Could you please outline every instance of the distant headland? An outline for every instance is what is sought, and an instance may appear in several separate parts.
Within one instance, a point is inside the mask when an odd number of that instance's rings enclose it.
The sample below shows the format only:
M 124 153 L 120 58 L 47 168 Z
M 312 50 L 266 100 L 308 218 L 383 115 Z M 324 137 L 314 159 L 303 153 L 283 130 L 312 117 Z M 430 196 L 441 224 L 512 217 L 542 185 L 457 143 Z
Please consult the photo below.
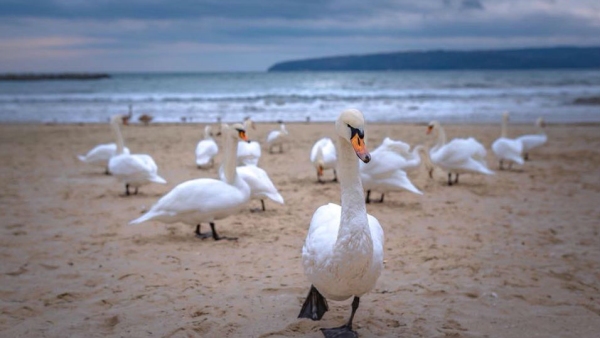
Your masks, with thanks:
M 0 74 L 0 81 L 26 81 L 49 80 L 94 80 L 108 78 L 111 76 L 109 74 L 101 73 L 19 73 L 10 73 L 6 74 Z
M 425 51 L 415 51 L 329 57 L 289 61 L 277 63 L 269 68 L 268 72 L 287 71 L 375 71 L 398 70 L 517 70 L 540 69 L 581 69 L 600 68 L 600 47 L 555 47 L 551 48 L 536 48 L 468 51 L 447 51 L 443 50 Z

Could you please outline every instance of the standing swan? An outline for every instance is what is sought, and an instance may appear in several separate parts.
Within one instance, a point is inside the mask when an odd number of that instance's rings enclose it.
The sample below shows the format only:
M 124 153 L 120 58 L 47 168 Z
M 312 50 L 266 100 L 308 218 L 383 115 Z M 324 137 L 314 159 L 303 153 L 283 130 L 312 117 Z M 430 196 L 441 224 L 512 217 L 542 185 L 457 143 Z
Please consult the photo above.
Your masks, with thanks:
M 517 139 L 511 139 L 507 138 L 507 125 L 509 118 L 508 112 L 504 112 L 502 117 L 501 132 L 501 137 L 494 141 L 492 145 L 492 150 L 499 161 L 499 169 L 503 171 L 503 161 L 508 161 L 509 169 L 512 167 L 512 163 L 516 163 L 520 165 L 524 165 L 524 161 L 522 157 L 523 146 L 522 142 Z
M 246 165 L 252 165 L 257 166 L 261 155 L 261 148 L 259 142 L 251 140 L 246 141 L 239 141 L 237 148 L 237 166 Z M 256 129 L 254 121 L 252 121 L 250 117 L 246 117 L 243 124 L 245 130 L 247 131 L 251 128 L 252 129 Z
M 325 137 L 318 140 L 312 147 L 310 155 L 310 159 L 316 169 L 317 173 L 318 183 L 324 183 L 321 179 L 323 175 L 323 171 L 327 169 L 333 169 L 334 178 L 333 181 L 337 183 L 337 175 L 336 168 L 337 158 L 335 146 L 332 140 L 329 137 Z
M 195 152 L 196 156 L 196 164 L 198 168 L 206 168 L 214 166 L 214 158 L 218 153 L 218 146 L 212 136 L 212 128 L 208 125 L 206 125 L 204 131 L 204 139 L 200 141 L 197 145 Z
M 211 235 L 200 233 L 200 223 L 207 222 L 211 225 L 213 240 L 227 239 L 232 241 L 238 238 L 220 237 L 216 231 L 214 221 L 225 218 L 241 210 L 250 199 L 250 187 L 236 174 L 236 145 L 238 137 L 243 140 L 247 140 L 243 126 L 235 123 L 231 128 L 224 126 L 223 131 L 225 138 L 225 151 L 223 169 L 225 177 L 224 181 L 208 178 L 203 178 L 186 181 L 178 185 L 162 198 L 144 215 L 130 222 L 131 225 L 154 219 L 166 223 L 180 222 L 196 226 L 196 235 L 202 238 L 208 237 Z
M 529 151 L 546 143 L 547 141 L 547 136 L 544 131 L 545 123 L 542 117 L 539 117 L 536 121 L 535 125 L 538 131 L 538 134 L 523 135 L 517 138 L 521 142 L 523 146 L 524 160 L 528 160 L 529 159 L 528 155 Z
M 340 301 L 353 297 L 351 316 L 346 324 L 337 328 L 321 329 L 326 337 L 358 337 L 356 332 L 352 330 L 352 323 L 361 296 L 373 288 L 383 268 L 383 231 L 377 219 L 367 214 L 363 189 L 360 178 L 358 162 L 355 156 L 364 162 L 370 162 L 370 157 L 364 142 L 364 119 L 362 113 L 354 108 L 341 113 L 336 122 L 335 126 L 338 137 L 338 168 L 341 191 L 341 206 L 331 203 L 319 207 L 313 215 L 302 253 L 304 272 L 312 285 L 298 317 L 320 320 L 328 308 L 326 298 Z
M 456 175 L 454 183 L 458 183 L 458 178 L 460 173 L 477 173 L 491 175 L 495 173 L 488 169 L 485 159 L 486 155 L 486 151 L 482 144 L 473 138 L 463 139 L 454 139 L 446 144 L 446 136 L 441 124 L 437 121 L 433 121 L 428 125 L 427 134 L 431 134 L 433 130 L 438 132 L 438 142 L 434 147 L 430 149 L 430 159 L 433 164 L 448 172 L 448 185 L 452 185 L 451 175 L 453 171 Z
M 273 148 L 277 146 L 279 150 L 279 154 L 283 152 L 283 144 L 287 137 L 288 133 L 283 121 L 279 120 L 280 128 L 279 130 L 274 130 L 269 133 L 266 140 L 268 147 L 270 153 L 273 153 Z
M 117 154 L 117 143 L 108 143 L 106 144 L 100 144 L 95 147 L 89 151 L 86 155 L 79 155 L 77 156 L 80 161 L 93 165 L 99 166 L 105 168 L 105 174 L 110 175 L 108 167 L 108 163 L 110 159 Z M 129 154 L 130 152 L 128 148 L 124 147 L 123 150 L 124 153 Z
M 146 154 L 130 154 L 125 152 L 123 139 L 120 131 L 119 124 L 122 120 L 120 115 L 115 115 L 111 120 L 111 125 L 117 139 L 117 148 L 116 155 L 109 160 L 108 167 L 110 173 L 125 184 L 126 190 L 126 196 L 130 195 L 129 187 L 135 188 L 134 194 L 138 194 L 138 188 L 143 185 L 147 184 L 151 182 L 163 184 L 168 183 L 164 179 L 157 174 L 157 166 L 152 157 Z

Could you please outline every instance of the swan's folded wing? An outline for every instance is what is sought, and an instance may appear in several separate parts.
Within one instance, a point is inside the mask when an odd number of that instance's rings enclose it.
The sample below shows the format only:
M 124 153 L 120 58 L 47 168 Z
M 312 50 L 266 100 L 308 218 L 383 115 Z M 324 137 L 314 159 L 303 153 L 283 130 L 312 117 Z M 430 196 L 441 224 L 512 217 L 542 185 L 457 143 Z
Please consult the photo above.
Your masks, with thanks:
M 341 217 L 341 208 L 338 204 L 329 203 L 318 208 L 313 215 L 307 237 L 303 249 L 303 258 L 306 262 L 309 257 L 311 261 L 321 261 L 321 258 L 329 257 L 336 241 Z

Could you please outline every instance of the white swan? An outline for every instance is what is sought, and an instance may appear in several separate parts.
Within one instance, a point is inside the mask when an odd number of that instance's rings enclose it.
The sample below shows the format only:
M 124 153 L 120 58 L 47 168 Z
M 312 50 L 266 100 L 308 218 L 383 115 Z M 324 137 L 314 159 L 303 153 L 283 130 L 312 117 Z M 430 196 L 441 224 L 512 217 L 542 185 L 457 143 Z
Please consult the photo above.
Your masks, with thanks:
M 108 169 L 108 163 L 111 157 L 115 156 L 117 153 L 117 143 L 108 143 L 106 144 L 100 144 L 88 151 L 86 155 L 79 155 L 77 156 L 79 160 L 85 163 L 105 168 L 105 174 L 109 175 L 110 173 Z M 124 153 L 129 154 L 130 150 L 126 147 L 122 148 Z
M 223 133 L 225 137 L 224 158 L 223 168 L 225 177 L 224 181 L 208 178 L 203 178 L 186 181 L 178 185 L 163 197 L 144 215 L 130 222 L 130 224 L 135 224 L 150 220 L 156 220 L 166 223 L 180 222 L 191 225 L 196 225 L 196 235 L 202 238 L 209 237 L 209 234 L 201 234 L 200 229 L 201 223 L 208 222 L 212 230 L 212 236 L 214 240 L 226 239 L 235 240 L 236 238 L 221 237 L 217 234 L 214 221 L 227 217 L 241 210 L 250 199 L 250 189 L 246 182 L 237 175 L 235 163 L 236 159 L 235 151 L 238 137 L 246 141 L 245 132 L 242 125 L 237 124 L 229 128 L 224 126 Z
M 362 184 L 360 179 L 357 156 L 364 162 L 370 162 L 370 157 L 364 142 L 364 119 L 361 111 L 350 109 L 341 113 L 335 124 L 338 141 L 338 171 L 341 190 L 341 206 L 332 203 L 319 207 L 313 215 L 302 253 L 304 272 L 312 285 L 298 318 L 308 318 L 318 321 L 328 309 L 326 298 L 340 301 L 353 297 L 352 310 L 348 323 L 342 327 L 322 330 L 326 337 L 341 337 L 356 336 L 356 332 L 352 331 L 352 321 L 359 304 L 359 298 L 373 288 L 383 268 L 383 231 L 377 219 L 367 214 Z
M 446 144 L 446 136 L 441 124 L 437 121 L 433 121 L 428 125 L 427 134 L 431 134 L 433 131 L 438 133 L 438 143 L 429 151 L 431 162 L 435 165 L 448 172 L 448 185 L 452 185 L 451 174 L 456 173 L 454 183 L 458 183 L 459 174 L 464 173 L 477 173 L 491 175 L 495 173 L 488 169 L 485 159 L 486 155 L 486 151 L 483 145 L 473 138 L 463 139 L 454 139 Z
M 260 143 L 256 141 L 248 140 L 247 142 L 243 141 L 238 142 L 237 151 L 237 165 L 252 165 L 257 166 L 261 155 L 261 148 Z M 244 127 L 247 132 L 250 128 L 256 130 L 254 122 L 249 117 L 244 120 Z
M 504 161 L 508 162 L 509 168 L 511 168 L 513 163 L 523 165 L 524 161 L 522 157 L 523 145 L 519 140 L 515 139 L 511 139 L 507 138 L 507 125 L 509 118 L 508 112 L 504 112 L 502 117 L 501 132 L 501 137 L 494 141 L 491 148 L 499 162 L 499 169 L 502 170 Z
M 324 170 L 333 169 L 334 178 L 333 181 L 337 181 L 337 175 L 336 170 L 337 158 L 335 146 L 333 142 L 330 138 L 325 137 L 318 140 L 312 147 L 310 155 L 310 159 L 316 169 L 317 173 L 318 182 L 322 182 L 321 178 Z
M 270 153 L 273 153 L 273 148 L 278 146 L 279 153 L 283 153 L 283 145 L 287 137 L 288 132 L 282 120 L 278 121 L 280 125 L 280 129 L 271 131 L 268 135 L 266 140 L 268 147 Z
M 130 195 L 129 187 L 135 188 L 134 194 L 138 194 L 138 188 L 143 185 L 153 182 L 155 183 L 166 184 L 166 180 L 159 176 L 157 173 L 158 168 L 152 157 L 146 154 L 129 154 L 124 152 L 123 139 L 120 130 L 119 125 L 122 121 L 121 116 L 116 115 L 111 120 L 111 125 L 117 139 L 117 154 L 110 159 L 108 165 L 109 170 L 112 175 L 125 184 L 126 191 L 126 195 Z
M 266 198 L 270 199 L 275 202 L 280 204 L 284 204 L 284 200 L 271 180 L 265 170 L 253 165 L 249 165 L 245 166 L 238 166 L 236 169 L 238 176 L 244 180 L 250 188 L 251 194 L 251 199 L 256 199 L 261 201 L 262 211 L 266 211 L 264 200 Z M 225 180 L 223 166 L 219 171 L 220 180 Z M 261 209 L 253 209 L 250 211 L 258 211 Z
M 197 145 L 195 152 L 196 156 L 196 164 L 198 168 L 205 168 L 214 166 L 214 158 L 218 153 L 218 146 L 212 136 L 212 129 L 208 124 L 204 130 L 204 139 L 200 141 Z
M 370 203 L 370 195 L 372 190 L 381 192 L 381 197 L 379 203 L 383 202 L 385 193 L 393 191 L 405 190 L 422 195 L 421 191 L 415 187 L 408 177 L 405 171 L 406 169 L 411 170 L 419 166 L 421 161 L 418 153 L 420 148 L 414 149 L 412 153 L 409 152 L 410 146 L 402 141 L 395 141 L 388 138 L 385 138 L 380 146 L 371 152 L 373 159 L 370 163 L 360 163 L 360 175 L 364 189 L 367 191 L 366 198 L 366 203 Z
M 535 121 L 535 126 L 538 130 L 538 134 L 523 135 L 517 138 L 523 145 L 524 160 L 529 160 L 529 151 L 546 143 L 547 141 L 547 136 L 544 131 L 545 123 L 542 117 L 540 117 Z

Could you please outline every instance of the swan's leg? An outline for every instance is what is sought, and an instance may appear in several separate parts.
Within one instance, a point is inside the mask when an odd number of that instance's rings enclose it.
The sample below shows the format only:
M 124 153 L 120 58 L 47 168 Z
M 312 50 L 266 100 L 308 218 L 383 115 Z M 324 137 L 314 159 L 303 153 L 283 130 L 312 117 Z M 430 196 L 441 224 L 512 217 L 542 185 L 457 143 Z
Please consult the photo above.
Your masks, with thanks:
M 130 195 L 129 188 L 129 184 L 125 184 L 126 190 L 126 196 L 129 196 Z
M 109 170 L 108 165 L 105 169 L 105 175 L 111 175 L 110 171 Z
M 503 170 L 503 160 L 499 160 L 499 170 Z
M 365 203 L 370 203 L 370 196 L 371 190 L 367 190 L 366 199 L 365 198 Z
M 434 168 L 432 168 L 428 171 L 430 179 L 433 179 L 433 174 Z
M 134 195 L 137 195 L 138 193 L 138 187 L 135 187 Z
M 201 226 L 201 224 L 197 224 L 197 226 L 195 232 L 196 236 L 203 239 L 206 238 L 211 237 L 211 234 L 208 233 L 202 234 L 200 230 Z
M 264 200 L 261 199 L 262 210 L 263 212 L 266 211 Z
M 457 184 L 459 179 L 459 173 L 456 173 L 456 177 L 455 178 L 454 183 Z
M 321 330 L 326 338 L 358 338 L 358 334 L 352 330 L 352 323 L 355 313 L 358 308 L 359 304 L 359 297 L 355 296 L 352 305 L 352 312 L 350 317 L 348 323 L 340 327 L 335 328 L 321 329 Z
M 328 305 L 326 300 L 312 284 L 311 288 L 302 307 L 300 312 L 298 318 L 306 318 L 310 319 L 314 321 L 321 319 L 326 311 L 328 311 Z
M 229 240 L 237 240 L 237 237 L 220 237 L 217 233 L 215 227 L 215 225 L 212 221 L 210 224 L 212 232 L 212 236 L 215 241 L 224 239 Z
M 525 161 L 529 160 L 527 151 L 524 155 L 524 159 Z
M 337 174 L 336 170 L 334 169 L 333 168 L 334 177 L 333 182 L 337 182 L 338 181 Z
M 451 173 L 452 172 L 448 172 L 448 185 L 451 186 L 452 186 Z
M 382 193 L 380 198 L 379 203 L 383 203 L 384 199 L 384 193 Z

